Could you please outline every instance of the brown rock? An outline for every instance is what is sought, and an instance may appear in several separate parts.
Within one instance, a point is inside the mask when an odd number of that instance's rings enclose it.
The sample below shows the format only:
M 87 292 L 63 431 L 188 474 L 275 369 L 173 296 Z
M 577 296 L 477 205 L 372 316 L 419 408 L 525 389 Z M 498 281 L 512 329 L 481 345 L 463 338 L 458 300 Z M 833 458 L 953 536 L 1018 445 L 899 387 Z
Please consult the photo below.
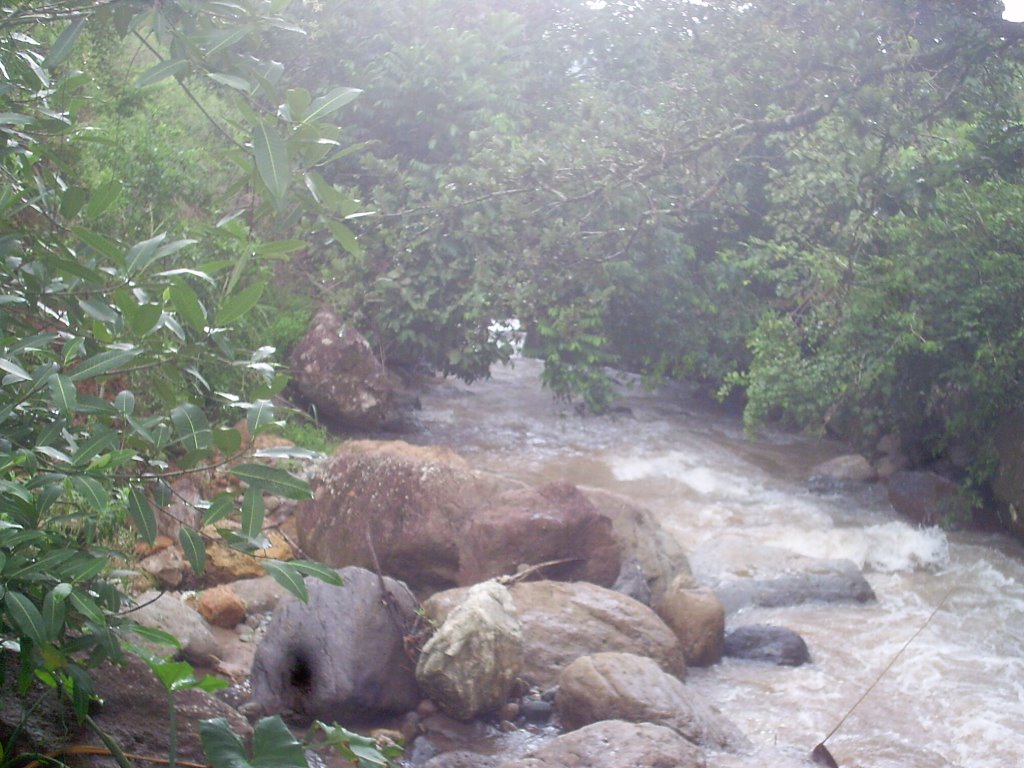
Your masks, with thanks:
M 718 662 L 722 658 L 725 623 L 725 611 L 721 602 L 711 590 L 706 588 L 690 588 L 691 578 L 685 575 L 673 581 L 657 609 L 657 613 L 674 632 L 680 641 L 688 666 L 707 666 Z
M 649 723 L 634 723 L 617 720 L 609 720 L 592 724 L 560 736 L 529 753 L 527 757 L 499 764 L 500 768 L 705 768 L 706 762 L 702 751 L 669 728 Z
M 572 730 L 602 720 L 619 720 L 654 723 L 668 727 L 695 744 L 720 749 L 733 749 L 746 745 L 746 740 L 732 723 L 704 702 L 678 678 L 665 672 L 651 659 L 627 653 L 599 653 L 574 660 L 559 676 L 556 707 L 563 726 Z
M 311 557 L 334 567 L 356 565 L 374 570 L 375 564 L 367 538 L 371 539 L 383 572 L 405 581 L 418 594 L 457 585 L 459 569 L 458 541 L 461 528 L 481 500 L 494 496 L 494 487 L 474 474 L 463 459 L 447 448 L 413 446 L 403 442 L 350 441 L 342 444 L 313 480 L 314 499 L 299 504 L 295 516 L 301 548 Z
M 290 560 L 294 558 L 294 553 L 288 541 L 278 531 L 271 529 L 263 532 L 272 545 L 267 548 L 248 553 L 233 548 L 221 541 L 217 528 L 228 528 L 237 530 L 240 526 L 232 521 L 223 521 L 213 526 L 209 526 L 202 531 L 207 538 L 207 561 L 203 576 L 205 583 L 213 585 L 227 583 L 242 579 L 258 578 L 267 574 L 260 561 L 262 559 Z
M 368 342 L 352 327 L 344 323 L 331 310 L 321 310 L 314 318 L 306 335 L 293 350 L 290 360 L 294 386 L 302 397 L 315 406 L 322 419 L 357 428 L 373 428 L 379 426 L 387 415 L 393 394 L 386 370 L 377 358 Z
M 167 547 L 150 555 L 139 562 L 139 568 L 152 576 L 160 586 L 166 589 L 174 589 L 182 583 L 185 574 L 189 567 L 180 549 L 176 547 Z
M 470 585 L 498 576 L 515 573 L 518 567 L 554 561 L 569 561 L 543 569 L 544 578 L 569 581 L 586 581 L 610 587 L 620 572 L 619 548 L 609 518 L 601 514 L 573 484 L 559 481 L 535 490 L 515 490 L 504 493 L 466 522 L 459 538 L 459 584 Z
M 840 492 L 855 488 L 860 485 L 877 480 L 878 474 L 865 457 L 858 454 L 847 454 L 835 457 L 817 465 L 811 470 L 809 484 L 811 490 L 818 492 Z
M 244 620 L 246 615 L 246 605 L 243 599 L 229 586 L 222 585 L 205 590 L 199 595 L 197 609 L 201 616 L 212 625 L 228 629 L 233 628 Z
M 670 628 L 648 607 L 620 593 L 585 582 L 538 581 L 514 584 L 510 589 L 522 627 L 525 650 L 522 678 L 543 688 L 554 683 L 562 669 L 579 657 L 606 650 L 630 652 L 651 657 L 672 674 L 685 675 L 685 661 L 679 641 Z M 429 620 L 442 621 L 468 591 L 463 588 L 436 594 L 423 604 L 424 612 Z

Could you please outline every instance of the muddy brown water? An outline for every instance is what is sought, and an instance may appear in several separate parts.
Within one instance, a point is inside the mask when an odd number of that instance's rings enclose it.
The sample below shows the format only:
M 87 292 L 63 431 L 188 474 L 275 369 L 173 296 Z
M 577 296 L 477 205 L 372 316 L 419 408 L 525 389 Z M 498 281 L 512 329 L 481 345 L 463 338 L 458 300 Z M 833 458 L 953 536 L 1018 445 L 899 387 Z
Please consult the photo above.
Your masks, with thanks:
M 621 389 L 621 410 L 612 416 L 581 418 L 539 387 L 539 363 L 520 358 L 512 368 L 496 368 L 492 379 L 470 386 L 444 381 L 428 388 L 416 417 L 420 429 L 407 440 L 452 446 L 477 468 L 532 483 L 564 479 L 617 492 L 652 510 L 690 553 L 729 535 L 733 552 L 747 545 L 763 560 L 767 544 L 783 564 L 789 555 L 851 559 L 862 567 L 878 598 L 877 603 L 745 609 L 729 617 L 729 624 L 772 623 L 795 629 L 808 641 L 813 663 L 794 670 L 728 659 L 706 670 L 691 670 L 687 680 L 743 729 L 755 746 L 749 755 L 708 754 L 709 768 L 785 767 L 805 765 L 805 756 L 829 734 L 945 598 L 945 604 L 826 744 L 843 768 L 1002 768 L 1024 765 L 1024 549 L 999 535 L 914 528 L 897 518 L 878 489 L 843 496 L 810 494 L 806 482 L 812 466 L 841 452 L 840 446 L 793 435 L 766 434 L 751 442 L 737 419 L 679 387 L 650 393 L 636 384 Z

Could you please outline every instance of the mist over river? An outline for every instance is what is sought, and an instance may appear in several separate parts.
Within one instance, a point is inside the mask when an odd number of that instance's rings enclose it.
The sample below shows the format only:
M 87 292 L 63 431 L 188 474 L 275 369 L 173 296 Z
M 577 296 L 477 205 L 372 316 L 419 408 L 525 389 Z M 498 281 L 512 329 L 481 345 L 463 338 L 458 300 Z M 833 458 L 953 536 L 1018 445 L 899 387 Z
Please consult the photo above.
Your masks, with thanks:
M 469 386 L 449 381 L 434 384 L 421 398 L 423 409 L 416 415 L 423 430 L 411 440 L 452 446 L 476 468 L 535 484 L 558 479 L 614 491 L 653 511 L 686 549 L 698 579 L 720 566 L 723 552 L 749 576 L 783 572 L 800 557 L 851 559 L 861 567 L 879 599 L 867 604 L 811 604 L 779 608 L 746 608 L 727 616 L 728 627 L 767 622 L 794 629 L 807 640 L 813 663 L 795 669 L 729 659 L 707 669 L 691 669 L 686 680 L 739 726 L 756 746 L 753 755 L 708 754 L 710 768 L 802 766 L 808 752 L 831 732 L 910 639 L 933 617 L 826 745 L 843 768 L 1005 768 L 1024 764 L 1024 549 L 998 535 L 914 528 L 896 517 L 879 486 L 852 495 L 816 495 L 806 489 L 811 467 L 842 452 L 842 446 L 793 435 L 766 434 L 750 442 L 736 417 L 674 385 L 650 394 L 637 384 L 621 388 L 621 411 L 609 416 L 581 418 L 539 387 L 540 363 L 518 358 L 513 368 L 496 368 L 491 380 Z

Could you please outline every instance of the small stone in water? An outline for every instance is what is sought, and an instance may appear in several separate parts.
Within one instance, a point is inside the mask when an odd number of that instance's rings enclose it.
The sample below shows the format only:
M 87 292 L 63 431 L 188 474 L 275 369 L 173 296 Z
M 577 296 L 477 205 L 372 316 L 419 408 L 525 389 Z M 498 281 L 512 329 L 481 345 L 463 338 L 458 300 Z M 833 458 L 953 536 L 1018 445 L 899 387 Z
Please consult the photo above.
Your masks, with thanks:
M 521 705 L 521 710 L 522 714 L 528 722 L 537 723 L 541 723 L 545 722 L 550 718 L 552 711 L 552 703 L 539 699 L 524 699 Z

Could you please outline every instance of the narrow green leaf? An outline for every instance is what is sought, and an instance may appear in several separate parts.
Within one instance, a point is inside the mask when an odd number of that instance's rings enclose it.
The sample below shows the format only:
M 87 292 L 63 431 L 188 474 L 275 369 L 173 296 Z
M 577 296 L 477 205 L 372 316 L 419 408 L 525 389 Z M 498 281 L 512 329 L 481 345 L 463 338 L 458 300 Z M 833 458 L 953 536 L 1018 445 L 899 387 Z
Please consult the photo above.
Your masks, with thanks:
M 46 69 L 53 69 L 65 61 L 70 54 L 77 39 L 81 32 L 86 20 L 84 16 L 71 22 L 52 45 L 42 63 L 42 67 Z
M 8 614 L 17 628 L 26 636 L 38 645 L 45 645 L 48 640 L 45 623 L 39 610 L 30 599 L 21 593 L 9 590 L 6 594 L 4 601 Z
M 102 352 L 84 360 L 81 364 L 70 372 L 68 378 L 72 381 L 79 381 L 98 376 L 120 368 L 126 365 L 139 355 L 142 350 L 134 349 L 115 349 Z
M 54 588 L 46 594 L 43 601 L 42 618 L 44 629 L 49 640 L 54 641 L 60 637 L 64 624 L 66 610 L 65 601 L 66 595 Z
M 234 495 L 224 492 L 215 497 L 209 507 L 204 513 L 202 522 L 203 526 L 211 525 L 225 518 L 233 512 L 234 508 Z
M 146 627 L 135 623 L 127 625 L 127 630 L 148 642 L 170 646 L 177 649 L 181 649 L 181 642 L 173 635 L 165 631 L 159 629 Z
M 129 493 L 128 502 L 128 509 L 131 519 L 140 535 L 149 544 L 153 544 L 157 535 L 157 524 L 155 514 L 143 490 L 136 488 L 132 488 Z
M 303 574 L 307 576 L 311 576 L 333 586 L 343 586 L 343 578 L 336 570 L 320 563 L 313 561 L 303 560 L 290 561 L 293 566 Z
M 255 401 L 247 411 L 246 418 L 249 434 L 253 437 L 257 436 L 265 425 L 273 423 L 275 412 L 275 408 L 273 402 L 267 399 L 261 399 Z
M 363 252 L 362 246 L 359 243 L 356 236 L 348 226 L 341 222 L 333 219 L 325 219 L 326 224 L 336 242 L 344 248 L 349 253 L 354 256 L 360 256 Z
M 50 385 L 51 399 L 54 405 L 66 418 L 71 418 L 77 410 L 77 391 L 74 384 L 66 376 L 59 374 L 55 374 L 50 380 Z
M 80 299 L 78 304 L 86 314 L 103 323 L 108 324 L 113 324 L 117 322 L 119 316 L 115 310 L 109 305 L 102 301 L 95 299 Z
M 176 76 L 185 72 L 188 67 L 188 61 L 184 59 L 173 59 L 160 62 L 145 72 L 136 80 L 135 85 L 138 88 L 144 88 L 159 82 L 169 77 Z
M 282 469 L 258 464 L 242 464 L 229 469 L 232 473 L 252 487 L 260 489 L 272 495 L 280 496 L 291 499 L 303 500 L 312 498 L 312 493 L 308 483 Z
M 222 429 L 218 428 L 213 433 L 214 444 L 218 450 L 225 454 L 230 455 L 238 451 L 241 446 L 242 436 L 238 429 L 230 428 Z
M 109 496 L 106 490 L 100 482 L 94 478 L 84 475 L 75 475 L 71 477 L 72 484 L 75 490 L 92 509 L 98 512 L 106 512 L 109 506 Z
M 106 618 L 104 613 L 95 602 L 92 598 L 78 590 L 71 592 L 68 598 L 73 607 L 90 621 L 97 625 L 102 626 L 106 625 Z
M 204 450 L 210 447 L 212 443 L 212 431 L 204 412 L 192 403 L 185 403 L 174 408 L 171 412 L 171 419 L 185 449 L 190 452 Z
M 243 92 L 248 94 L 252 89 L 252 84 L 244 78 L 233 75 L 222 73 L 207 73 L 208 77 L 216 82 L 221 84 Z
M 296 122 L 302 121 L 311 103 L 312 97 L 308 90 L 304 88 L 294 88 L 288 90 L 286 94 L 286 103 L 289 119 Z
M 260 177 L 275 201 L 280 202 L 285 196 L 289 184 L 290 172 L 286 144 L 278 132 L 266 122 L 261 121 L 256 125 L 253 136 L 253 148 L 257 170 Z
M 123 248 L 115 241 L 103 235 L 76 226 L 72 231 L 78 238 L 97 254 L 109 259 L 120 262 L 123 252 Z
M 214 324 L 221 327 L 231 324 L 245 315 L 259 302 L 266 285 L 264 281 L 252 285 L 227 299 L 223 304 L 217 314 Z
M 183 551 L 191 565 L 195 575 L 200 576 L 204 572 L 206 560 L 206 554 L 205 545 L 202 536 L 196 531 L 188 527 L 181 527 L 179 534 L 179 541 Z
M 308 242 L 298 239 L 283 240 L 266 242 L 257 245 L 253 250 L 257 255 L 273 257 L 285 255 L 302 249 L 308 247 Z
M 166 238 L 166 234 L 162 233 L 143 241 L 139 242 L 132 245 L 125 257 L 125 267 L 128 273 L 133 273 L 144 269 L 155 260 L 160 246 Z
M 186 283 L 178 283 L 169 289 L 170 297 L 178 314 L 183 318 L 188 325 L 198 332 L 204 333 L 206 324 L 206 313 L 195 292 Z
M 289 564 L 281 561 L 267 559 L 260 562 L 273 578 L 278 583 L 302 602 L 308 602 L 308 590 L 300 572 Z
M 334 112 L 354 100 L 363 91 L 359 89 L 344 87 L 339 87 L 313 101 L 309 111 L 302 122 L 307 123 L 318 120 Z
M 149 333 L 157 324 L 161 318 L 163 311 L 163 306 L 156 304 L 143 304 L 138 307 L 138 310 L 129 322 L 129 326 L 133 334 L 139 336 L 143 336 Z
M 264 519 L 264 504 L 262 491 L 251 485 L 246 491 L 244 495 L 241 510 L 241 531 L 244 536 L 255 537 L 262 531 Z
M 115 179 L 112 179 L 94 190 L 85 209 L 85 218 L 92 220 L 97 218 L 107 211 L 119 197 L 123 188 L 121 182 Z
M 32 376 L 19 365 L 13 361 L 5 358 L 0 358 L 0 370 L 5 372 L 16 381 L 32 381 Z M 5 384 L 9 382 L 5 381 Z

